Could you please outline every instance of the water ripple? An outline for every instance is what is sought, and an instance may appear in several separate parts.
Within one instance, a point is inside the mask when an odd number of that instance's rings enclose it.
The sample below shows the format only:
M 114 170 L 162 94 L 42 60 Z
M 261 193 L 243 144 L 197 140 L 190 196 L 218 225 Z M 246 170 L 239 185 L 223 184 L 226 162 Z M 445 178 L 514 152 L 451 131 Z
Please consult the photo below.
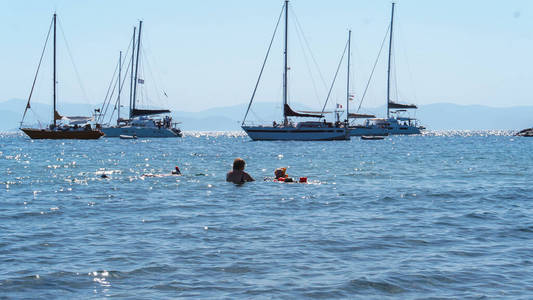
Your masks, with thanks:
M 529 242 L 533 237 L 533 187 L 526 182 L 533 174 L 533 143 L 504 132 L 461 132 L 430 132 L 420 136 L 389 137 L 378 144 L 355 139 L 337 143 L 276 142 L 252 142 L 240 132 L 187 132 L 182 139 L 141 139 L 134 141 L 103 139 L 96 141 L 31 141 L 19 134 L 0 134 L 0 200 L 0 295 L 7 298 L 126 298 L 285 298 L 412 299 L 533 298 L 533 250 Z M 223 181 L 234 157 L 244 157 L 248 170 L 258 181 L 238 186 Z M 286 166 L 291 177 L 308 177 L 309 184 L 272 182 L 273 169 Z M 149 177 L 145 174 L 168 175 L 177 164 L 184 176 Z

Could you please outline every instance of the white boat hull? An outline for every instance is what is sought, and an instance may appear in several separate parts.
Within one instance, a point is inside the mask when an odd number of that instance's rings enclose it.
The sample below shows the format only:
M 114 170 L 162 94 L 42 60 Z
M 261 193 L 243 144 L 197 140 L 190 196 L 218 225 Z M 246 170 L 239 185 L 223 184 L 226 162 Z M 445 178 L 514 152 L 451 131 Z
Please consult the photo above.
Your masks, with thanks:
M 349 127 L 351 137 L 352 136 L 374 136 L 397 135 L 407 135 L 420 134 L 422 129 L 418 126 L 413 126 L 412 122 L 409 125 L 406 121 L 404 125 L 395 118 L 391 118 L 387 119 L 373 119 L 369 120 L 363 125 Z
M 358 127 L 360 126 L 355 126 L 357 127 L 349 127 L 350 135 L 351 136 L 385 136 L 389 134 L 389 132 L 387 129 L 371 126 L 368 127 L 364 126 Z
M 120 137 L 121 135 L 128 136 L 135 136 L 139 138 L 162 138 L 181 137 L 181 133 L 180 131 L 162 127 L 161 128 L 153 127 L 124 126 L 120 127 L 104 127 L 100 130 L 104 133 L 104 137 Z
M 408 126 L 385 128 L 381 128 L 373 126 L 367 127 L 361 126 L 363 127 L 349 127 L 350 132 L 350 136 L 375 136 L 398 135 L 408 135 L 419 134 L 422 132 L 418 127 Z
M 243 130 L 248 134 L 251 139 L 255 141 L 264 140 L 289 140 L 310 141 L 317 140 L 315 141 L 340 140 L 345 140 L 349 139 L 349 135 L 344 128 L 333 127 L 329 128 L 325 127 L 320 127 L 316 128 L 310 127 L 301 128 L 297 127 L 283 127 L 261 126 L 242 126 Z

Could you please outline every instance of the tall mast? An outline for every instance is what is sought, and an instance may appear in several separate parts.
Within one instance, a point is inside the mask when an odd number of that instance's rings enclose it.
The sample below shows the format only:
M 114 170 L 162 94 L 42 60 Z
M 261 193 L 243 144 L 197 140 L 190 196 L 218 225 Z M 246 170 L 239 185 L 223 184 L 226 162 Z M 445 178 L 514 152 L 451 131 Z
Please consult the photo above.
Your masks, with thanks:
M 132 118 L 133 92 L 134 72 L 134 68 L 135 48 L 135 43 L 136 27 L 134 27 L 132 41 L 132 48 L 131 67 L 130 92 L 129 101 L 130 99 L 129 106 L 129 116 L 130 120 Z
M 283 107 L 284 125 L 288 125 L 288 121 L 285 110 L 285 106 L 287 105 L 287 100 L 288 78 L 288 25 L 288 6 L 289 0 L 285 0 L 285 27 L 284 60 L 284 70 L 283 91 Z
M 390 110 L 389 111 L 390 97 L 390 81 L 391 61 L 392 44 L 393 40 L 393 29 L 394 11 L 395 3 L 393 2 L 392 4 L 391 21 L 390 25 L 389 42 L 388 65 L 387 76 L 387 118 L 389 118 Z
M 347 68 L 347 78 L 346 105 L 346 123 L 348 123 L 349 115 L 349 111 L 350 91 L 350 67 L 351 47 L 351 30 L 349 30 L 348 43 L 348 49 Z
M 54 13 L 53 17 L 54 29 L 53 50 L 53 126 L 56 127 L 56 13 Z
M 120 51 L 119 58 L 119 65 L 118 84 L 118 100 L 117 98 L 118 106 L 117 121 L 117 125 L 119 125 L 120 117 L 120 109 L 121 105 L 120 100 L 121 90 L 122 88 L 121 81 L 122 83 L 121 79 L 122 61 L 122 51 Z
M 140 46 L 140 42 L 142 26 L 142 21 L 140 21 L 139 24 L 138 40 L 137 45 L 136 61 L 135 66 L 135 70 L 134 87 L 133 100 L 132 98 L 133 104 L 133 110 L 135 110 L 136 95 L 138 79 L 138 68 L 139 58 Z

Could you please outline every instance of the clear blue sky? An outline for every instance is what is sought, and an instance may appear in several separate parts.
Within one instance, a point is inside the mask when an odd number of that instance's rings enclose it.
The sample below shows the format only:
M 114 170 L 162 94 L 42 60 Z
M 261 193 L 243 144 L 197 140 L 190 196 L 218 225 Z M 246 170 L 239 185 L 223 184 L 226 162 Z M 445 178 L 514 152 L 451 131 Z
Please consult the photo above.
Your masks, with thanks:
M 245 0 L 161 1 L 83 1 L 57 0 L 9 1 L 0 1 L 1 37 L 0 101 L 27 97 L 44 40 L 53 12 L 57 11 L 87 94 L 87 99 L 80 90 L 60 35 L 60 57 L 59 93 L 61 101 L 100 103 L 103 98 L 120 50 L 125 50 L 131 37 L 132 28 L 140 19 L 144 20 L 144 42 L 160 87 L 169 94 L 168 104 L 175 109 L 192 111 L 247 102 L 254 86 L 276 19 L 283 4 L 281 0 L 249 1 Z M 397 2 L 396 52 L 398 88 L 402 100 L 423 105 L 438 102 L 500 106 L 533 105 L 533 98 L 530 88 L 533 82 L 533 5 L 529 0 L 491 1 L 448 0 L 444 1 L 401 0 Z M 353 29 L 353 61 L 354 93 L 361 94 L 389 21 L 391 0 L 342 1 L 292 0 L 291 4 L 326 81 L 330 83 L 347 36 L 347 28 Z M 319 100 L 315 94 L 298 38 L 291 22 L 291 100 L 317 106 Z M 274 46 L 271 65 L 267 68 L 257 101 L 278 101 L 281 94 L 281 44 L 279 39 Z M 365 106 L 378 106 L 384 103 L 385 66 L 382 59 L 376 70 L 376 79 L 372 85 Z M 45 68 L 36 98 L 40 102 L 50 101 L 49 69 Z M 334 100 L 342 101 L 345 78 L 343 73 L 333 94 Z M 325 87 L 315 73 L 314 78 L 321 99 L 325 96 Z

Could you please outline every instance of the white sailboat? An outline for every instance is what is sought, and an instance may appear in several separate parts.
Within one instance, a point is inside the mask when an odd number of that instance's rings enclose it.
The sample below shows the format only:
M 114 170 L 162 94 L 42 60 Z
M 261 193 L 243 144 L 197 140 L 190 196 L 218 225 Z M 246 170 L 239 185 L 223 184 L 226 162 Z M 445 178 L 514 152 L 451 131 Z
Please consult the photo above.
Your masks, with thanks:
M 366 119 L 364 123 L 349 126 L 351 136 L 363 136 L 398 135 L 403 135 L 420 134 L 425 127 L 419 125 L 418 120 L 414 118 L 403 116 L 403 113 L 407 112 L 408 109 L 417 109 L 417 106 L 413 104 L 401 104 L 396 102 L 391 99 L 390 87 L 391 67 L 391 61 L 393 37 L 394 13 L 395 3 L 392 3 L 392 7 L 389 37 L 387 76 L 387 118 L 377 118 L 373 115 L 353 113 L 354 114 L 349 113 L 347 118 L 356 119 L 361 118 Z
M 141 48 L 141 40 L 142 20 L 139 23 L 139 31 L 136 38 L 136 29 L 134 28 L 132 41 L 131 74 L 130 99 L 129 116 L 127 119 L 121 118 L 120 111 L 120 96 L 122 89 L 122 82 L 120 77 L 122 64 L 120 57 L 118 82 L 119 90 L 117 99 L 118 105 L 114 106 L 118 109 L 117 116 L 117 124 L 114 126 L 102 126 L 101 130 L 107 137 L 134 136 L 137 137 L 146 138 L 181 137 L 183 132 L 177 127 L 177 123 L 172 122 L 172 117 L 168 115 L 171 111 L 167 109 L 140 109 L 136 107 L 137 103 L 137 94 L 138 84 L 144 84 L 144 80 L 138 77 L 139 67 L 139 60 Z M 135 50 L 135 40 L 137 38 L 137 47 Z
M 270 125 L 262 125 L 258 126 L 250 125 L 246 125 L 246 119 L 255 95 L 270 49 L 269 48 L 247 110 L 242 123 L 242 127 L 252 140 L 300 140 L 304 141 L 319 140 L 346 140 L 350 138 L 347 129 L 342 125 L 328 122 L 324 119 L 323 121 L 312 121 L 294 122 L 289 118 L 293 117 L 322 119 L 324 117 L 323 112 L 317 113 L 307 113 L 294 111 L 288 104 L 288 44 L 288 19 L 289 1 L 285 0 L 284 8 L 285 18 L 284 60 L 283 83 L 283 121 L 278 125 L 275 121 Z M 273 44 L 271 40 L 270 46 Z

